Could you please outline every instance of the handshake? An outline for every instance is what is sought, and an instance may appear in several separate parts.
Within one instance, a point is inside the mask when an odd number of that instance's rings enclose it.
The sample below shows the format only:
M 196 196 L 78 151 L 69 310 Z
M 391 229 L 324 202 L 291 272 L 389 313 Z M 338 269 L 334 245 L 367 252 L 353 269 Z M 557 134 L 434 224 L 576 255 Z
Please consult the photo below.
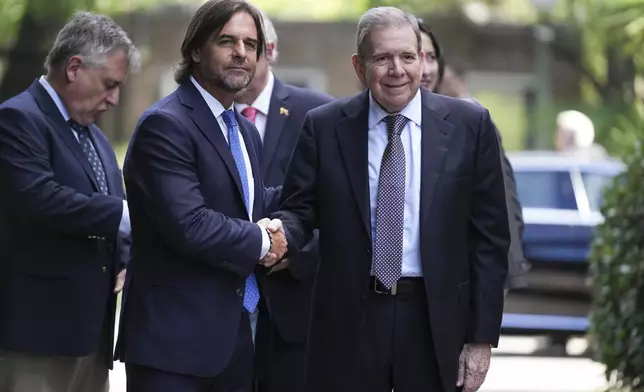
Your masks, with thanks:
M 269 273 L 269 274 L 289 267 L 289 263 L 288 259 L 282 260 L 287 251 L 287 242 L 282 224 L 282 222 L 278 219 L 269 220 L 269 218 L 265 218 L 256 223 L 268 230 L 271 241 L 271 245 L 267 254 L 258 262 L 263 266 L 268 268 L 273 267 Z M 279 262 L 276 266 L 275 264 Z

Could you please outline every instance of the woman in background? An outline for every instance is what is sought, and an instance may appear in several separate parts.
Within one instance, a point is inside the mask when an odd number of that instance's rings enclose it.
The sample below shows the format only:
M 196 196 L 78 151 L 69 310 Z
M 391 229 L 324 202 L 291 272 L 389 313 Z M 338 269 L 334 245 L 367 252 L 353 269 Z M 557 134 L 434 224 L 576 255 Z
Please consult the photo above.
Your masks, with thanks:
M 511 239 L 510 249 L 508 255 L 509 267 L 506 285 L 506 296 L 509 289 L 523 288 L 527 285 L 526 274 L 529 268 L 529 264 L 524 256 L 522 248 L 523 228 L 522 208 L 518 196 L 512 167 L 501 144 L 501 160 L 503 168 L 506 191 L 506 198 Z M 422 40 L 422 49 L 425 54 L 423 72 L 421 80 L 422 87 L 438 94 L 445 75 L 446 64 L 444 54 L 435 36 L 428 26 L 421 18 L 417 18 Z M 440 93 L 479 104 L 476 100 L 469 96 L 466 83 L 462 76 L 452 72 L 447 78 Z M 501 143 L 500 135 L 498 136 Z
M 421 33 L 422 49 L 425 54 L 421 85 L 432 92 L 438 92 L 441 83 L 443 78 L 445 68 L 445 64 L 441 49 L 434 35 L 425 22 L 421 18 L 417 18 L 419 27 Z

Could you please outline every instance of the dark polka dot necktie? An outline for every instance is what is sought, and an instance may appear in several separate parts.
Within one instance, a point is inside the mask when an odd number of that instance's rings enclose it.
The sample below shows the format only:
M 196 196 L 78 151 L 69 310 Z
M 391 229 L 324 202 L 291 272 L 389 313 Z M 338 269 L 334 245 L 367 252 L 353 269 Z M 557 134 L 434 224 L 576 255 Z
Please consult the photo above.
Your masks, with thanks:
M 98 183 L 100 192 L 106 195 L 108 194 L 108 190 L 106 178 L 102 163 L 92 144 L 89 133 L 89 127 L 81 125 L 70 119 L 69 124 L 76 133 L 82 149 L 90 164 Z
M 377 195 L 375 240 L 373 262 L 373 271 L 375 276 L 386 288 L 391 289 L 401 276 L 402 272 L 403 242 L 404 209 L 405 193 L 405 153 L 401 138 L 401 133 L 409 119 L 401 115 L 389 115 L 383 121 L 387 124 L 388 142 L 383 155 L 380 170 Z

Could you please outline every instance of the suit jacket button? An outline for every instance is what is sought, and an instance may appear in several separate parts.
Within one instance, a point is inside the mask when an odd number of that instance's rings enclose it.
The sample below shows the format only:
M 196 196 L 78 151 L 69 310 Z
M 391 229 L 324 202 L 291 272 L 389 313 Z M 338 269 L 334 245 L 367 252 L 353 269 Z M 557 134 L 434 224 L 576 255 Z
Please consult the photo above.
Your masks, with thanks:
M 371 249 L 369 248 L 365 248 L 365 252 L 368 254 L 372 253 L 371 252 Z
M 105 273 L 107 272 L 107 268 L 106 266 L 102 266 L 101 269 L 102 273 L 106 274 Z
M 244 293 L 242 289 L 241 288 L 237 288 L 236 293 L 236 294 L 238 297 L 242 297 Z

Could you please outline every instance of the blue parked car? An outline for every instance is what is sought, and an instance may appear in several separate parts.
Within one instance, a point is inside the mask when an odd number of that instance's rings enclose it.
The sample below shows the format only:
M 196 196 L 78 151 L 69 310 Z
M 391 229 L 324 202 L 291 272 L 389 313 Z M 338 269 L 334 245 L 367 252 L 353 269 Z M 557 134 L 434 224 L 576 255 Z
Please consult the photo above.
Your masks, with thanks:
M 622 162 L 609 158 L 589 160 L 554 152 L 536 151 L 526 151 L 507 154 L 515 171 L 518 195 L 522 205 L 525 225 L 523 242 L 525 257 L 532 264 L 527 276 L 529 287 L 510 292 L 505 305 L 502 332 L 506 334 L 537 335 L 549 335 L 557 342 L 564 343 L 571 336 L 583 336 L 588 328 L 589 294 L 587 282 L 588 256 L 595 226 L 603 221 L 600 211 L 603 192 L 616 176 L 626 169 Z

